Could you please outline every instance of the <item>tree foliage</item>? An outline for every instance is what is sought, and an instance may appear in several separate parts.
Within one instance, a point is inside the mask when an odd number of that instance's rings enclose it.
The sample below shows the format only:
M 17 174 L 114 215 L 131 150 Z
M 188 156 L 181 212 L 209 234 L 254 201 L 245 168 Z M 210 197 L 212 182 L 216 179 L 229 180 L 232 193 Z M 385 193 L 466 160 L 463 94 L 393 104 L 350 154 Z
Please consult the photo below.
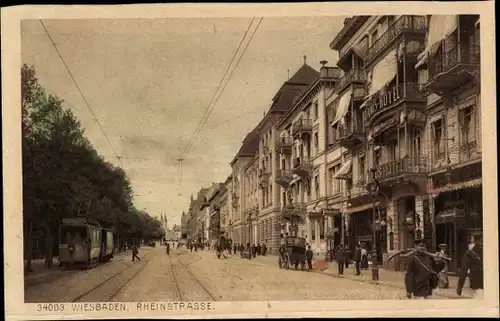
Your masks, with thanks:
M 23 175 L 23 216 L 26 221 L 32 221 L 46 228 L 48 236 L 55 235 L 58 226 L 64 217 L 82 216 L 95 219 L 105 226 L 112 227 L 117 235 L 127 238 L 153 239 L 162 237 L 165 233 L 160 222 L 145 212 L 137 210 L 133 204 L 133 190 L 129 179 L 124 170 L 104 160 L 93 147 L 85 136 L 81 124 L 70 110 L 65 110 L 62 105 L 63 100 L 53 95 L 48 95 L 39 83 L 34 68 L 23 64 L 21 71 L 22 137 Z

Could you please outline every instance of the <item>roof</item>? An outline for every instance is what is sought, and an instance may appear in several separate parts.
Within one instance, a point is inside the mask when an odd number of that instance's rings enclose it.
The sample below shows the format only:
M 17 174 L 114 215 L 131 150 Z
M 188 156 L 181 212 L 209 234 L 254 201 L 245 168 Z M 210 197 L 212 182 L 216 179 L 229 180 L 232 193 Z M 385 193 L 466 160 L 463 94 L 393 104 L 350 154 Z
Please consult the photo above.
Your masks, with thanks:
M 348 18 L 344 20 L 344 26 L 335 37 L 330 44 L 331 49 L 339 51 L 341 47 L 345 45 L 347 41 L 363 24 L 363 23 L 367 21 L 370 16 L 353 16 L 355 17 Z
M 306 64 L 303 64 L 292 76 L 288 81 L 285 81 L 276 94 L 273 99 L 273 103 L 266 116 L 271 113 L 278 112 L 285 112 L 291 109 L 293 103 L 293 99 L 316 80 L 320 74 L 318 71 Z M 243 141 L 240 149 L 232 161 L 231 164 L 235 162 L 238 156 L 253 156 L 258 148 L 259 144 L 259 129 L 265 118 L 265 116 L 251 132 L 247 134 Z

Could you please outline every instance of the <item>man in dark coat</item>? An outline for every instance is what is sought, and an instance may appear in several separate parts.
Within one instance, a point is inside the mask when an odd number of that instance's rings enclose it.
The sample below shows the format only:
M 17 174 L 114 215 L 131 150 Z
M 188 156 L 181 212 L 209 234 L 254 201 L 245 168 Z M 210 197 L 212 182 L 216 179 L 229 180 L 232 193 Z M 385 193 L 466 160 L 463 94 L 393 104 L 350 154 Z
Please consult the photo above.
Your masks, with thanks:
M 257 246 L 254 244 L 253 243 L 251 250 L 253 252 L 251 252 L 254 258 L 256 258 L 257 250 Z
M 343 247 L 341 246 L 339 246 L 335 252 L 335 259 L 337 263 L 338 267 L 339 275 L 343 275 L 345 262 L 346 257 L 345 256 L 345 252 Z
M 437 260 L 425 253 L 426 249 L 426 246 L 422 240 L 416 240 L 415 245 L 416 251 L 410 256 L 406 258 L 406 264 L 405 285 L 408 298 L 414 297 L 416 299 L 426 299 L 431 296 L 433 291 L 438 286 L 438 275 L 437 271 L 441 271 L 444 267 L 445 263 Z
M 313 252 L 310 245 L 308 245 L 306 252 L 306 259 L 309 271 L 310 270 L 312 270 L 312 266 Z
M 169 255 L 170 249 L 170 243 L 166 243 L 166 251 L 167 255 Z
M 469 250 L 465 253 L 462 259 L 462 265 L 458 284 L 457 289 L 457 294 L 461 296 L 465 280 L 468 275 L 470 282 L 470 287 L 474 292 L 474 297 L 478 298 L 482 298 L 483 294 L 483 289 L 484 283 L 483 279 L 484 275 L 483 266 L 483 258 L 482 239 L 480 236 L 476 236 L 474 242 L 474 246 Z
M 361 267 L 360 269 L 361 259 L 361 247 L 359 243 L 356 246 L 356 248 L 354 254 L 354 258 L 356 273 L 354 274 L 359 275 L 360 275 Z

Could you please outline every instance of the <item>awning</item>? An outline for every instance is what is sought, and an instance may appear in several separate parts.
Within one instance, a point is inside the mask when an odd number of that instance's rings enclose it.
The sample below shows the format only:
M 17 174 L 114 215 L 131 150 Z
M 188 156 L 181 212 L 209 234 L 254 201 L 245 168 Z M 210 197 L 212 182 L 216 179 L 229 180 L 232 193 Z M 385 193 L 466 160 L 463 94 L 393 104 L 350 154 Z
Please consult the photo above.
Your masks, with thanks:
M 353 91 L 349 90 L 341 96 L 339 100 L 339 104 L 338 104 L 334 120 L 331 123 L 331 125 L 334 125 L 342 118 L 348 113 L 348 108 L 349 108 L 352 96 L 352 92 Z
M 368 134 L 368 141 L 370 141 L 381 132 L 389 128 L 398 122 L 396 118 L 392 118 L 382 123 L 371 128 L 370 132 Z
M 366 41 L 363 41 L 351 47 L 353 52 L 357 55 L 363 60 L 366 60 L 367 56 L 366 55 L 366 51 L 367 45 Z
M 416 69 L 422 65 L 426 63 L 429 57 L 435 55 L 440 45 L 440 41 L 453 32 L 457 28 L 458 24 L 458 15 L 432 15 L 430 19 L 429 24 L 427 36 L 426 47 L 423 52 L 419 54 L 417 58 L 419 60 L 415 66 Z
M 468 180 L 470 181 L 460 183 L 452 184 L 439 188 L 438 188 L 431 190 L 431 194 L 435 196 L 439 195 L 440 193 L 458 190 L 462 189 L 478 187 L 482 185 L 482 178 L 477 178 L 479 179 Z
M 349 160 L 344 163 L 344 164 L 334 176 L 333 178 L 336 179 L 345 179 L 352 174 L 352 170 L 351 172 L 352 166 L 352 160 Z
M 358 206 L 354 207 L 347 208 L 344 212 L 346 214 L 355 213 L 367 210 L 380 205 L 379 201 L 375 203 L 371 203 Z
M 360 109 L 364 108 L 367 105 L 371 102 L 371 98 L 372 99 L 374 94 L 371 94 L 369 95 L 364 98 L 364 101 L 359 108 Z
M 394 79 L 397 73 L 397 51 L 395 47 L 381 60 L 373 67 L 371 83 L 368 94 L 368 96 L 371 96 L 392 80 Z

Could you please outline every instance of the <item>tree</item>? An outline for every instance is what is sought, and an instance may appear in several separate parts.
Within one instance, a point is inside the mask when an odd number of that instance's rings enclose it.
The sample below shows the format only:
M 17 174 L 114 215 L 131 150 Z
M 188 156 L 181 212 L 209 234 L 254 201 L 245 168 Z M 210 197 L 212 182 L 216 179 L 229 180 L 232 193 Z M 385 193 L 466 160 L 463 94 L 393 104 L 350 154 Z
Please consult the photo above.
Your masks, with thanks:
M 46 252 L 46 266 L 51 267 L 57 229 L 63 217 L 80 216 L 93 218 L 104 226 L 113 228 L 118 237 L 125 239 L 129 243 L 140 238 L 156 239 L 162 232 L 161 223 L 144 212 L 138 211 L 133 205 L 132 198 L 133 192 L 130 181 L 123 169 L 115 166 L 102 158 L 84 135 L 84 131 L 80 123 L 70 110 L 64 110 L 62 106 L 63 100 L 55 96 L 47 94 L 37 80 L 34 67 L 23 65 L 21 69 L 22 142 L 23 160 L 23 214 L 25 230 L 25 257 L 27 261 L 26 271 L 31 270 L 33 224 L 43 228 L 45 232 Z

